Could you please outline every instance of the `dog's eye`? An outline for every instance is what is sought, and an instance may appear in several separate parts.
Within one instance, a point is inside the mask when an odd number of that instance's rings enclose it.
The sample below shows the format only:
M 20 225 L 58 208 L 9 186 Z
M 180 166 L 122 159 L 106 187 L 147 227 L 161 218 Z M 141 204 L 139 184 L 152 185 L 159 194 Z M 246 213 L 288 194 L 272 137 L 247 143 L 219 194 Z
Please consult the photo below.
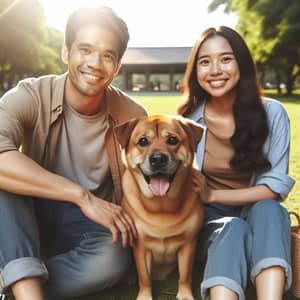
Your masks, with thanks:
M 143 137 L 139 139 L 138 144 L 138 145 L 142 147 L 146 147 L 149 143 L 150 142 L 146 139 L 148 138 Z
M 169 138 L 168 136 L 167 143 L 168 144 L 174 146 L 178 144 L 179 142 L 178 138 L 174 136 L 170 136 Z

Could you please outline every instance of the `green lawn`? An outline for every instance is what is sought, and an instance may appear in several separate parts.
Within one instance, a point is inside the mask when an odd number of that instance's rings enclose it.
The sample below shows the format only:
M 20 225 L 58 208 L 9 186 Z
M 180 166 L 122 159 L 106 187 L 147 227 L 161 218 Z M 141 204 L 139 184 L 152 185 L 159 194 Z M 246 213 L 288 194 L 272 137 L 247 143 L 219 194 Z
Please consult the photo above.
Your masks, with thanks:
M 180 102 L 182 98 L 180 94 L 176 93 L 171 94 L 167 93 L 157 93 L 153 92 L 155 93 L 144 93 L 146 94 L 134 93 L 130 94 L 132 97 L 142 103 L 147 109 L 150 115 L 151 114 L 176 114 L 177 107 Z
M 282 101 L 286 108 L 290 117 L 291 127 L 291 141 L 290 164 L 290 175 L 297 181 L 293 189 L 284 203 L 290 210 L 294 210 L 300 213 L 300 136 L 299 138 L 300 130 L 300 97 L 297 99 L 287 99 Z

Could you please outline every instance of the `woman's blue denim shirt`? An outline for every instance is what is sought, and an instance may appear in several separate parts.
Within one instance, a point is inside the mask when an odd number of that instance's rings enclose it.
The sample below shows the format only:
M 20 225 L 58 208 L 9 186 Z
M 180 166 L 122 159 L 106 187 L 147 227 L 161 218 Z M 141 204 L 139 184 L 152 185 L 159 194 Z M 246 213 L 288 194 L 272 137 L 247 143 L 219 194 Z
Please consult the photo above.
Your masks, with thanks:
M 294 179 L 288 175 L 290 139 L 290 122 L 286 111 L 283 106 L 279 101 L 265 97 L 265 108 L 267 113 L 269 129 L 269 134 L 263 149 L 265 155 L 271 164 L 271 169 L 263 173 L 253 175 L 250 182 L 250 186 L 261 185 L 266 185 L 274 192 L 280 195 L 280 199 L 281 201 L 285 199 L 295 183 Z M 193 120 L 203 125 L 205 129 L 202 139 L 198 145 L 196 157 L 199 169 L 202 170 L 205 149 L 206 137 L 206 125 L 204 119 L 204 114 L 205 102 L 198 107 L 190 117 Z

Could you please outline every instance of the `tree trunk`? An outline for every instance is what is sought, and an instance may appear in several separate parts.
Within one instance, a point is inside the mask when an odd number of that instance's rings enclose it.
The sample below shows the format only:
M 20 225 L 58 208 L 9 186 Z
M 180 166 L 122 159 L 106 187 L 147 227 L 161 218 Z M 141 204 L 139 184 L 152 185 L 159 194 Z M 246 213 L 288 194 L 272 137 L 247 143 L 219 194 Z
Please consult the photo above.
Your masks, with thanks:
M 286 93 L 287 95 L 291 95 L 293 90 L 293 80 L 292 76 L 288 76 L 286 84 Z
M 281 83 L 279 72 L 275 70 L 276 84 L 277 92 L 278 94 L 282 94 L 282 90 L 280 84 Z

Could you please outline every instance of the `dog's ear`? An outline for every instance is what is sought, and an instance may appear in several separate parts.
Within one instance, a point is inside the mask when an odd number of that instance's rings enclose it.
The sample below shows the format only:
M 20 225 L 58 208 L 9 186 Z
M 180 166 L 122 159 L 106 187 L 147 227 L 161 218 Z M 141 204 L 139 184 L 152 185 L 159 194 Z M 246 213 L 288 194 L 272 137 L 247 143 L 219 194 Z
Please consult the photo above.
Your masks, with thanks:
M 193 151 L 196 152 L 198 143 L 199 143 L 202 137 L 204 130 L 203 126 L 197 123 L 192 120 L 185 118 L 183 118 L 183 117 L 179 119 L 180 122 L 182 127 L 188 136 L 189 138 L 190 144 L 192 148 Z
M 129 141 L 129 139 L 133 130 L 140 119 L 139 118 L 135 118 L 120 124 L 115 127 L 115 131 L 117 136 L 117 138 L 122 148 L 126 148 L 127 145 Z

